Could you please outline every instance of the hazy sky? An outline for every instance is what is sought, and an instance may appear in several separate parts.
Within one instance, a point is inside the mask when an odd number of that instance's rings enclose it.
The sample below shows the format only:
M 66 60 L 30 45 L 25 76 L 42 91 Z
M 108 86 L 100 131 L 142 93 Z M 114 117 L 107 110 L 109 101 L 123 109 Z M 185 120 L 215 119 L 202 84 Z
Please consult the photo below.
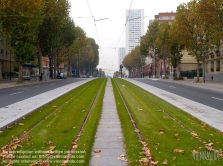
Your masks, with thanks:
M 132 1 L 131 9 L 144 9 L 145 34 L 150 20 L 154 19 L 154 15 L 156 15 L 160 12 L 167 12 L 176 11 L 178 5 L 189 2 L 191 0 L 69 0 L 71 5 L 70 16 L 75 22 L 76 26 L 80 26 L 86 33 L 87 37 L 94 38 L 96 42 L 100 47 L 99 52 L 100 59 L 98 67 L 106 71 L 106 74 L 113 75 L 114 71 L 119 70 L 118 57 L 118 47 L 125 47 L 125 10 L 130 8 L 130 5 Z M 106 20 L 96 21 L 96 27 L 93 20 L 92 15 L 97 20 L 107 18 Z

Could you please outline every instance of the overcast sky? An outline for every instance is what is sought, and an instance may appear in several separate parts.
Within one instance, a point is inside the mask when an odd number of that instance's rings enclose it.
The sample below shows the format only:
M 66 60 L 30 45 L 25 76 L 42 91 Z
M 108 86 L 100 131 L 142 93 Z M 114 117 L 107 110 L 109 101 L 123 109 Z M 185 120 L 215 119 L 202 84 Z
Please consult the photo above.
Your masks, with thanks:
M 125 47 L 125 10 L 130 8 L 130 5 L 132 1 L 131 9 L 144 9 L 145 34 L 150 20 L 154 19 L 154 15 L 156 15 L 160 12 L 167 12 L 176 11 L 178 5 L 189 2 L 190 0 L 142 0 L 69 0 L 71 5 L 70 13 L 70 17 L 75 21 L 76 26 L 80 26 L 86 33 L 87 37 L 94 38 L 96 42 L 100 47 L 99 51 L 99 55 L 100 59 L 98 68 L 102 68 L 108 74 L 113 76 L 113 72 L 119 70 L 118 57 L 118 47 Z M 106 20 L 96 21 L 96 27 L 93 20 L 92 15 L 97 20 L 107 18 Z

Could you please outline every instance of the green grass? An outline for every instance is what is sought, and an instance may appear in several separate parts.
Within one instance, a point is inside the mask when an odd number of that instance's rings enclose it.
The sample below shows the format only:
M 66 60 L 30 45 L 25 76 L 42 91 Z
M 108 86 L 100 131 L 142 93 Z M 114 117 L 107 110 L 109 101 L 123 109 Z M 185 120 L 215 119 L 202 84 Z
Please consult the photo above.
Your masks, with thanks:
M 80 152 L 80 154 L 74 152 L 74 153 L 71 155 L 76 156 L 80 158 L 75 159 L 80 161 L 80 163 L 75 163 L 77 164 L 75 165 L 89 165 L 93 145 L 96 132 L 99 122 L 102 110 L 104 93 L 105 91 L 106 81 L 101 91 L 95 104 L 95 105 L 90 114 L 88 120 L 85 125 L 84 130 L 78 143 L 78 147 L 76 150 L 76 152 Z M 67 164 L 69 165 L 74 165 L 71 162 Z M 81 163 L 82 161 L 83 159 L 84 163 Z M 85 158 L 82 158 L 83 157 Z
M 63 160 L 62 156 L 68 151 L 70 147 L 72 142 L 76 136 L 83 121 L 86 116 L 88 111 L 95 96 L 99 88 L 102 84 L 104 79 L 97 79 L 88 83 L 65 95 L 57 100 L 46 106 L 41 109 L 41 112 L 37 110 L 36 114 L 34 113 L 22 121 L 21 122 L 25 126 L 13 126 L 13 128 L 9 130 L 11 132 L 3 132 L 4 136 L 4 141 L 7 142 L 10 140 L 10 135 L 18 135 L 25 130 L 36 124 L 39 120 L 44 119 L 44 121 L 28 133 L 30 137 L 26 142 L 22 144 L 22 148 L 16 149 L 16 151 L 21 150 L 26 151 L 32 151 L 32 155 L 27 158 L 28 161 L 31 157 L 35 157 L 34 160 L 41 158 L 44 160 L 46 159 L 43 153 L 35 154 L 34 152 L 39 150 L 46 151 L 54 147 L 54 151 L 62 152 L 61 157 L 52 158 L 49 160 L 53 162 L 56 160 Z M 61 104 L 65 104 L 61 108 L 57 109 L 52 115 L 46 118 L 46 116 L 61 105 Z M 20 163 L 13 165 L 24 165 L 18 157 L 14 159 L 20 160 Z M 78 91 L 82 92 L 73 98 L 72 98 Z M 60 165 L 61 163 L 57 164 L 50 164 L 53 165 Z M 67 102 L 70 98 L 72 99 L 68 102 Z M 57 155 L 56 153 L 52 155 Z M 31 124 L 27 123 L 30 122 Z
M 150 148 L 155 161 L 159 161 L 159 165 L 162 165 L 162 163 L 166 158 L 168 161 L 168 165 L 208 165 L 210 162 L 210 160 L 202 158 L 202 156 L 199 156 L 199 161 L 193 158 L 192 151 L 196 150 L 200 152 L 204 152 L 207 156 L 207 153 L 204 143 L 195 138 L 175 122 L 164 114 L 160 109 L 156 107 L 138 93 L 139 92 L 143 93 L 148 98 L 160 106 L 164 110 L 170 114 L 188 128 L 192 131 L 198 134 L 201 139 L 207 143 L 211 142 L 215 143 L 214 144 L 213 148 L 217 150 L 222 149 L 223 145 L 223 135 L 216 130 L 208 126 L 204 126 L 202 122 L 183 111 L 168 103 L 151 94 L 132 84 L 124 80 L 120 79 L 114 79 L 118 84 L 120 89 L 135 120 L 140 130 L 143 137 Z M 223 165 L 223 160 L 219 156 L 219 160 L 215 160 L 211 161 L 211 165 Z M 181 149 L 185 150 L 185 154 L 177 153 L 173 153 L 173 149 Z M 159 134 L 160 129 L 164 131 L 164 134 Z M 174 134 L 178 134 L 177 138 Z M 175 161 L 172 159 L 176 157 Z M 131 157 L 129 156 L 129 157 L 131 161 Z

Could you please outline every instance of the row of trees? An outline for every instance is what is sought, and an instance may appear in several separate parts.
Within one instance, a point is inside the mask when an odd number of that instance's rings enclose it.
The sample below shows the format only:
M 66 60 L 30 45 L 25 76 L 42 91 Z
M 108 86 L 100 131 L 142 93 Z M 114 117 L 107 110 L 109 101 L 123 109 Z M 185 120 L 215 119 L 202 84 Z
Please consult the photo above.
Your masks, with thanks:
M 19 81 L 22 81 L 22 67 L 25 62 L 38 58 L 39 72 L 43 73 L 42 56 L 47 56 L 50 60 L 50 77 L 52 78 L 56 76 L 56 70 L 59 70 L 59 64 L 62 62 L 67 62 L 67 66 L 69 66 L 71 71 L 73 61 L 78 61 L 78 67 L 84 67 L 87 69 L 93 69 L 98 65 L 99 59 L 98 46 L 93 39 L 87 38 L 85 32 L 80 27 L 76 27 L 73 21 L 69 16 L 69 12 L 70 6 L 67 0 L 24 0 L 20 1 L 8 0 L 0 0 L 0 35 L 4 40 L 6 45 L 12 50 L 10 50 L 14 57 L 15 61 L 19 66 Z M 52 66 L 54 66 L 54 73 L 52 70 Z
M 140 45 L 131 51 L 124 59 L 123 64 L 130 72 L 132 68 L 139 68 L 142 64 L 140 61 L 141 58 L 149 55 L 153 58 L 155 55 L 157 59 L 162 59 L 164 63 L 164 71 L 166 68 L 165 66 L 167 61 L 170 61 L 172 65 L 176 67 L 180 64 L 182 56 L 182 51 L 185 50 L 190 54 L 188 55 L 194 56 L 197 61 L 198 66 L 197 68 L 198 82 L 199 80 L 199 67 L 200 63 L 204 62 L 208 58 L 208 54 L 214 51 L 219 53 L 219 47 L 222 43 L 223 35 L 223 0 L 193 0 L 189 2 L 181 4 L 177 7 L 177 14 L 175 19 L 171 25 L 167 23 L 161 23 L 157 20 L 148 26 L 148 29 L 146 35 L 142 36 L 140 41 Z M 166 74 L 165 70 L 163 74 Z

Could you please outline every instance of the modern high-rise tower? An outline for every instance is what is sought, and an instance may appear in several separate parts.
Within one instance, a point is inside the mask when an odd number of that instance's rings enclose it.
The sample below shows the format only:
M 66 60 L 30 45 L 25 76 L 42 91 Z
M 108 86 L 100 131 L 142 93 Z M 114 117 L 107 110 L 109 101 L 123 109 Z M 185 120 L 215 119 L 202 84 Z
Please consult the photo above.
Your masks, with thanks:
M 126 10 L 126 17 L 127 21 L 126 28 L 126 54 L 127 54 L 136 46 L 140 44 L 140 37 L 144 35 L 144 10 L 142 9 L 134 9 L 132 10 Z
M 122 64 L 122 62 L 126 54 L 125 51 L 125 47 L 122 47 L 118 48 L 118 65 Z

